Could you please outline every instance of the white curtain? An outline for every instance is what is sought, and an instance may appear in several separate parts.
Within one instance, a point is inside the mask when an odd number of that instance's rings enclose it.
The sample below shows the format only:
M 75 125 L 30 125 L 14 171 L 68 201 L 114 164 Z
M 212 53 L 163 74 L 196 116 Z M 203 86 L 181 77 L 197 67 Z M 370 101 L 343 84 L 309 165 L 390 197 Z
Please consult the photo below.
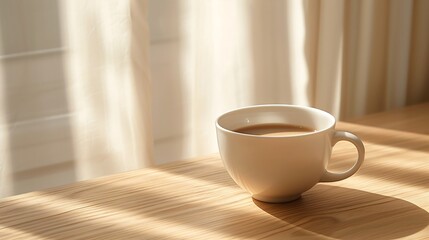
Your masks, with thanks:
M 203 1 L 190 0 L 180 2 L 180 59 L 183 89 L 188 99 L 185 103 L 189 109 L 183 121 L 189 130 L 182 139 L 188 157 L 217 151 L 213 123 L 216 117 L 223 112 L 234 108 L 252 104 L 277 103 L 308 105 L 323 109 L 344 120 L 429 100 L 429 17 L 429 2 L 424 0 L 406 1 L 395 0 L 377 1 L 306 0 L 286 1 L 233 1 L 223 0 Z M 162 76 L 157 75 L 157 68 L 153 67 L 154 85 L 163 80 Z M 157 101 L 153 108 L 162 108 L 162 101 Z M 168 16 L 160 19 L 168 22 Z M 163 5 L 154 1 L 152 5 Z
M 152 0 L 148 1 L 132 0 L 115 1 L 111 0 L 49 0 L 25 1 L 3 0 L 0 9 L 0 32 L 2 52 L 0 58 L 0 110 L 1 192 L 3 196 L 200 155 L 217 151 L 214 124 L 216 117 L 225 111 L 252 104 L 281 103 L 313 106 L 328 111 L 343 120 L 429 100 L 429 0 L 377 0 L 321 0 L 260 1 L 256 0 Z M 38 86 L 56 78 L 61 79 L 53 96 L 39 102 L 28 97 L 30 87 L 25 79 L 35 79 Z M 52 92 L 45 89 L 42 96 L 48 96 Z M 29 103 L 23 101 L 26 95 Z

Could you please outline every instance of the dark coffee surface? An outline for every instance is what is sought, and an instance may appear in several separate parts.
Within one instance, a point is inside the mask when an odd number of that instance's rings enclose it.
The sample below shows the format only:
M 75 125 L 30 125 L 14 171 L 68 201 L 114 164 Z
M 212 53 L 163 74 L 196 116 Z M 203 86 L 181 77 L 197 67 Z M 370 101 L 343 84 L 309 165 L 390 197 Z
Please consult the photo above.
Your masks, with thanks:
M 236 132 L 253 135 L 266 136 L 294 136 L 312 132 L 316 130 L 305 127 L 296 125 L 284 124 L 259 124 L 257 125 L 253 125 L 240 128 L 235 130 L 235 132 Z

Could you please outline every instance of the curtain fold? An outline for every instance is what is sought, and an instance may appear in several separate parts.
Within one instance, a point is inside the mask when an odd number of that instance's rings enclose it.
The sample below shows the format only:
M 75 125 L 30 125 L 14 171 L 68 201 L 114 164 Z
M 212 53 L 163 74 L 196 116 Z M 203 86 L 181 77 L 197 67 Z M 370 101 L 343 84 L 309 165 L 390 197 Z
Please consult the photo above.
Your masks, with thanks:
M 117 1 L 98 0 L 100 1 L 63 1 L 62 15 L 66 17 L 64 32 L 64 37 L 68 50 L 66 56 L 68 94 L 70 106 L 72 129 L 76 159 L 77 179 L 84 179 L 147 166 L 152 164 L 153 159 L 152 155 L 153 147 L 151 109 L 151 84 L 149 66 L 149 34 L 146 17 L 147 8 L 146 2 L 137 0 Z
M 411 32 L 410 52 L 408 77 L 407 86 L 407 104 L 415 104 L 424 101 L 429 101 L 429 96 L 428 92 L 429 86 L 429 46 L 429 31 L 427 25 L 429 21 L 429 16 L 427 12 L 429 8 L 429 1 L 421 0 L 414 0 L 413 4 L 413 8 Z

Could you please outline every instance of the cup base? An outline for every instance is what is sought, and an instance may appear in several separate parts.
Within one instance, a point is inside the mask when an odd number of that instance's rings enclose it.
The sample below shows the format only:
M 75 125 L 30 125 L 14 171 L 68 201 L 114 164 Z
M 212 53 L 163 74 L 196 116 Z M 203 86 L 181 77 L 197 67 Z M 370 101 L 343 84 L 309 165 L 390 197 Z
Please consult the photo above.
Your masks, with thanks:
M 259 201 L 270 203 L 282 203 L 291 202 L 296 200 L 300 198 L 302 196 L 300 195 L 301 194 L 287 197 L 274 198 L 270 197 L 266 197 L 255 195 L 251 196 L 255 199 Z

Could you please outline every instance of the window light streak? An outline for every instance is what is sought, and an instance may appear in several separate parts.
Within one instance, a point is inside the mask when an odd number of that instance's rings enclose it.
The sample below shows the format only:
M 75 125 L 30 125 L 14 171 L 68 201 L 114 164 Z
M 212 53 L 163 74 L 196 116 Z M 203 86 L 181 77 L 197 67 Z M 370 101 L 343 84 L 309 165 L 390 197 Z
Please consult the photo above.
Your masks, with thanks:
M 36 239 L 37 237 L 37 235 L 33 233 L 24 231 L 24 230 L 13 228 L 2 228 L 0 224 L 1 233 L 1 237 L 4 239 L 12 239 L 11 235 L 12 236 L 16 238 L 18 236 L 22 239 Z
M 190 177 L 185 174 L 179 174 L 168 172 L 169 171 L 157 170 L 156 169 L 149 172 L 146 176 L 150 177 L 155 180 L 158 181 L 158 185 L 154 186 L 151 181 L 143 181 L 139 178 L 132 179 L 136 182 L 136 188 L 149 188 L 162 189 L 164 185 L 171 187 L 172 178 L 176 184 L 175 187 L 176 190 L 187 189 L 198 186 L 197 187 L 218 189 L 221 188 L 224 190 L 228 189 L 229 191 L 238 192 L 242 191 L 236 186 L 227 186 L 223 184 L 203 179 L 203 178 L 198 179 L 194 177 Z M 116 182 L 108 183 L 114 186 L 121 187 L 127 187 L 131 186 L 129 181 L 124 182 L 118 181 Z
M 18 206 L 14 206 L 15 210 L 21 207 L 35 209 L 40 212 L 39 218 L 44 218 L 45 215 L 52 216 L 66 213 L 67 219 L 69 219 L 67 223 L 62 222 L 61 224 L 74 224 L 84 222 L 90 225 L 93 224 L 110 228 L 117 228 L 117 230 L 132 231 L 134 235 L 149 233 L 166 237 L 171 236 L 184 235 L 181 237 L 200 237 L 208 234 L 217 239 L 222 239 L 233 237 L 226 234 L 212 231 L 196 226 L 191 226 L 167 219 L 160 219 L 156 217 L 142 215 L 141 213 L 135 213 L 131 211 L 115 209 L 109 207 L 87 203 L 79 200 L 75 200 L 41 193 L 34 193 L 36 196 L 29 201 L 20 202 Z M 15 225 L 26 224 L 24 223 L 13 223 L 8 226 L 2 226 L 10 229 L 7 231 L 17 231 Z M 58 234 L 67 234 L 67 231 Z M 56 235 L 58 233 L 53 232 L 52 235 Z M 136 224 L 140 227 L 135 228 Z

